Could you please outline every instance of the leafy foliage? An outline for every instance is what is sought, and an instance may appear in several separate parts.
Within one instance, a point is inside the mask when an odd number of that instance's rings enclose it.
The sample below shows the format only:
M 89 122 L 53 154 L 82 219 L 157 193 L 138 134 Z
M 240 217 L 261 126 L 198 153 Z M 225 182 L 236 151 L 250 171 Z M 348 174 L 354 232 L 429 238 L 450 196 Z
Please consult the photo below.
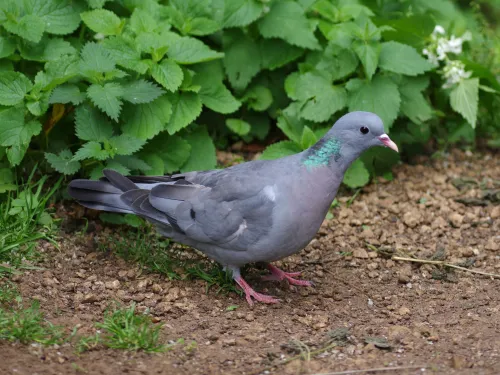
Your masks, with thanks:
M 0 171 L 19 164 L 42 150 L 51 169 L 67 175 L 79 173 L 99 179 L 103 168 L 113 168 L 124 173 L 158 174 L 215 168 L 215 145 L 225 145 L 229 139 L 264 140 L 273 123 L 290 139 L 271 146 L 263 153 L 263 158 L 278 157 L 299 151 L 317 141 L 338 117 L 347 111 L 362 110 L 376 112 L 400 146 L 426 143 L 433 134 L 441 138 L 460 139 L 458 130 L 467 122 L 479 133 L 499 138 L 498 117 L 500 87 L 491 68 L 500 59 L 484 52 L 480 40 L 500 50 L 493 36 L 489 37 L 474 10 L 461 11 L 451 0 L 436 3 L 417 1 L 388 1 L 381 7 L 370 1 L 316 0 L 205 0 L 135 1 L 5 0 L 0 3 Z M 477 42 L 460 57 L 472 75 L 449 89 L 442 89 L 436 79 L 440 73 L 421 53 L 434 27 L 436 21 L 460 36 L 468 28 Z M 354 165 L 345 183 L 355 188 L 368 180 L 375 155 Z M 0 188 L 10 185 L 0 181 Z

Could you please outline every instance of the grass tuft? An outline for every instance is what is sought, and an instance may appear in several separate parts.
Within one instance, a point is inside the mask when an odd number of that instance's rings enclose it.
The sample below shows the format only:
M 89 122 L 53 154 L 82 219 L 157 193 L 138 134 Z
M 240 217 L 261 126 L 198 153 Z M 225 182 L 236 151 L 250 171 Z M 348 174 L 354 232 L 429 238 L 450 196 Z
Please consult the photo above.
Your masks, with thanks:
M 232 277 L 231 271 L 224 271 L 219 265 L 213 265 L 207 268 L 206 265 L 196 264 L 192 266 L 186 267 L 186 272 L 190 278 L 196 278 L 204 280 L 207 282 L 206 290 L 207 294 L 210 288 L 215 286 L 217 287 L 216 294 L 233 292 L 243 296 L 243 291 L 237 287 Z
M 159 335 L 162 328 L 162 324 L 153 324 L 149 316 L 135 313 L 135 304 L 126 309 L 118 309 L 112 312 L 108 312 L 105 317 L 103 323 L 97 323 L 96 326 L 104 331 L 101 337 L 102 343 L 107 347 L 115 349 L 138 350 L 142 350 L 146 352 L 160 352 L 166 350 L 167 346 L 159 343 Z
M 0 276 L 4 274 L 13 273 L 27 261 L 34 261 L 39 255 L 35 248 L 38 241 L 42 239 L 53 242 L 52 230 L 52 219 L 45 209 L 49 200 L 58 189 L 62 180 L 60 179 L 47 191 L 42 190 L 47 180 L 46 175 L 34 183 L 33 177 L 36 167 L 29 177 L 26 184 L 17 186 L 17 191 L 0 196 Z
M 35 342 L 44 345 L 50 345 L 62 343 L 64 339 L 63 331 L 62 327 L 55 326 L 44 319 L 43 314 L 40 310 L 38 301 L 33 301 L 30 307 L 24 309 L 21 304 L 17 308 L 7 309 L 0 308 L 0 340 L 17 341 L 25 344 Z

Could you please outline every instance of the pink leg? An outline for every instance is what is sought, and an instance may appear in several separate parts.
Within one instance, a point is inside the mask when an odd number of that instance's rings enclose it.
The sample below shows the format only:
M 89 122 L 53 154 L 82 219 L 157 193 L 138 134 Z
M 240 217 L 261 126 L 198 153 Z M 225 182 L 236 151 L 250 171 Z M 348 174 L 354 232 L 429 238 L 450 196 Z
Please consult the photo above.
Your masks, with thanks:
M 293 277 L 301 276 L 301 272 L 294 272 L 288 273 L 283 271 L 272 264 L 268 264 L 268 268 L 272 274 L 263 277 L 264 280 L 276 280 L 281 281 L 285 279 L 287 280 L 289 284 L 293 285 L 302 286 L 311 286 L 314 284 L 310 281 L 302 280 L 298 280 Z
M 271 296 L 262 294 L 257 292 L 240 276 L 234 278 L 235 282 L 242 288 L 245 293 L 247 302 L 252 307 L 253 303 L 252 297 L 257 301 L 265 303 L 278 303 L 279 300 Z

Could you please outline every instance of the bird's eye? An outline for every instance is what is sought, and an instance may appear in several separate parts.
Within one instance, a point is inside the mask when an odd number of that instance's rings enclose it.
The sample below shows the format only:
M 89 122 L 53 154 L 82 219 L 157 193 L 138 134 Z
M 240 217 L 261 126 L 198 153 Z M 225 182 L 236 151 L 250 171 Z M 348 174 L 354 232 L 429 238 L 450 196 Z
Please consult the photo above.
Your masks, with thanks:
M 363 134 L 367 134 L 369 131 L 369 129 L 368 128 L 363 126 L 363 127 L 360 128 L 360 132 Z

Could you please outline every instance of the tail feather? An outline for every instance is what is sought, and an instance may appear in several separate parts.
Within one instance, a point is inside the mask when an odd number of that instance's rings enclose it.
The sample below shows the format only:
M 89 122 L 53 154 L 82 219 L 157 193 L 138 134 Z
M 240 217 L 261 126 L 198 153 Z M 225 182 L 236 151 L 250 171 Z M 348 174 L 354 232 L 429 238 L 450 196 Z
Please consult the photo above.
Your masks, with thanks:
M 106 169 L 102 171 L 104 175 L 111 184 L 122 191 L 122 192 L 126 192 L 130 190 L 138 189 L 139 187 L 129 179 L 128 178 L 113 170 L 107 169 Z
M 70 186 L 73 189 L 83 189 L 96 191 L 117 194 L 122 192 L 122 191 L 109 183 L 105 183 L 102 181 L 97 181 L 81 179 L 78 179 L 71 181 Z
M 179 179 L 173 179 L 167 176 L 141 177 L 136 176 L 128 178 L 113 170 L 103 170 L 104 177 L 97 181 L 79 179 L 71 181 L 68 188 L 69 195 L 78 201 L 81 205 L 93 209 L 111 212 L 136 214 L 156 224 L 165 234 L 173 231 L 183 233 L 177 222 L 175 215 L 175 209 L 182 201 L 191 197 L 196 193 L 196 187 L 192 183 Z M 155 202 L 159 204 L 161 210 L 155 209 Z M 165 193 L 168 198 L 160 195 Z

